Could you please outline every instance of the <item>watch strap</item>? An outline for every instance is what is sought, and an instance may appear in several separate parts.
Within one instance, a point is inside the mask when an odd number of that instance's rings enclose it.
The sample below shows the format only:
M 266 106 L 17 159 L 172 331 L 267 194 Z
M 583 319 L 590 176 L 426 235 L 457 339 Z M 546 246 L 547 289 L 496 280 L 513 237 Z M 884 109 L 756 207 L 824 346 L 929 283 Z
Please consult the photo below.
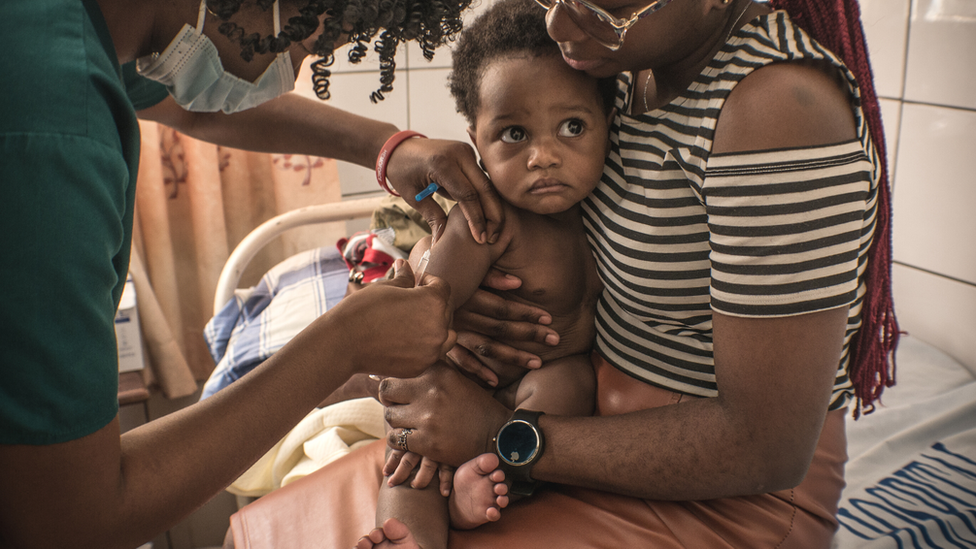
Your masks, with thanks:
M 510 487 L 510 493 L 516 495 L 526 497 L 531 496 L 542 483 L 542 481 L 514 481 Z

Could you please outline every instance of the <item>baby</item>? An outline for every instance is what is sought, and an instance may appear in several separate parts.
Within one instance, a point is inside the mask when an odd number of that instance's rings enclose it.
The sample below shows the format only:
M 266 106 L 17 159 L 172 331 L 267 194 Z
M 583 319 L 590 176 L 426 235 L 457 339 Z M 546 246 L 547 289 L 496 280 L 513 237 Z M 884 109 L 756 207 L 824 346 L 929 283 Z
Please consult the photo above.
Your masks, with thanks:
M 519 347 L 542 358 L 543 367 L 529 371 L 500 364 L 489 365 L 498 376 L 494 397 L 511 409 L 525 409 L 560 415 L 591 415 L 595 382 L 589 354 L 595 333 L 594 308 L 602 287 L 583 227 L 578 205 L 598 184 L 609 148 L 609 123 L 613 120 L 614 79 L 597 80 L 568 66 L 546 31 L 544 13 L 530 0 L 504 0 L 493 5 L 463 32 L 453 56 L 454 67 L 449 82 L 459 110 L 469 122 L 468 133 L 482 160 L 482 164 L 503 199 L 506 217 L 503 231 L 493 244 L 476 243 L 459 208 L 451 210 L 444 233 L 431 247 L 429 239 L 417 244 L 410 256 L 417 273 L 420 255 L 430 249 L 426 271 L 450 283 L 452 307 L 462 306 L 476 290 L 490 268 L 519 277 L 523 285 L 504 296 L 542 308 L 552 315 L 552 327 L 561 337 L 556 347 L 540 344 Z M 360 541 L 360 548 L 393 546 L 404 524 L 385 521 L 392 516 L 406 524 L 417 546 L 427 549 L 446 548 L 449 526 L 466 530 L 497 519 L 509 502 L 509 490 L 495 454 L 484 454 L 462 465 L 455 473 L 451 495 L 446 501 L 433 486 L 421 491 L 401 482 L 418 459 L 405 459 L 403 451 L 395 451 L 386 471 L 401 464 L 380 493 L 376 524 L 386 524 L 391 533 L 379 528 Z

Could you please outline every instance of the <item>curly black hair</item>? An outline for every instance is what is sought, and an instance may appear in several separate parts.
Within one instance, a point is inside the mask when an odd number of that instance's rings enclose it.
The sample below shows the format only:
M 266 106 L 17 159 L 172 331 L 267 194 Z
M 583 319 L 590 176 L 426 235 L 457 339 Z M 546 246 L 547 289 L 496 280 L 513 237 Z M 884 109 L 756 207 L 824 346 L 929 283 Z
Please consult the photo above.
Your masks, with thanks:
M 457 112 L 463 115 L 471 126 L 475 125 L 476 117 L 480 102 L 480 83 L 485 70 L 492 61 L 506 56 L 525 53 L 535 56 L 561 56 L 560 49 L 547 33 L 545 17 L 546 13 L 534 0 L 502 0 L 495 3 L 462 32 L 452 55 L 453 69 L 447 79 L 450 91 L 455 100 Z M 613 107 L 616 91 L 616 76 L 599 79 L 597 84 L 605 112 L 609 113 Z
M 358 63 L 365 57 L 370 43 L 375 40 L 374 50 L 380 55 L 380 86 L 370 97 L 374 103 L 384 98 L 383 94 L 392 91 L 396 64 L 395 57 L 398 44 L 412 39 L 418 43 L 426 59 L 432 59 L 436 48 L 454 37 L 462 28 L 461 12 L 469 6 L 472 0 L 281 0 L 299 6 L 300 15 L 290 18 L 277 36 L 262 36 L 257 33 L 249 33 L 228 19 L 238 12 L 244 3 L 253 2 L 266 11 L 273 6 L 274 0 L 206 0 L 208 10 L 224 21 L 219 28 L 220 33 L 239 42 L 242 48 L 241 57 L 249 61 L 257 54 L 282 52 L 294 42 L 305 40 L 316 32 L 321 24 L 325 28 L 310 52 L 320 58 L 311 64 L 314 92 L 322 100 L 330 98 L 329 87 L 330 67 L 334 61 L 334 45 L 340 34 L 349 34 L 351 45 L 348 59 L 353 63 Z M 328 16 L 320 23 L 323 13 Z

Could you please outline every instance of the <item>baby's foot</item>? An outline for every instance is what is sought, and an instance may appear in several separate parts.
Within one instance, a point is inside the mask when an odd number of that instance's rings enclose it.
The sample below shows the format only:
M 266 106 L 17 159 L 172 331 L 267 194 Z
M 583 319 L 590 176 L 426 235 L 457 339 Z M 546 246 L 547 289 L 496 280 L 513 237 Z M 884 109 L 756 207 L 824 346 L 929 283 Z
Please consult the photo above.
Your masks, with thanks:
M 501 510 L 509 504 L 508 488 L 504 481 L 505 477 L 504 472 L 498 469 L 499 461 L 495 454 L 483 454 L 463 464 L 454 473 L 454 488 L 449 499 L 449 508 L 452 527 L 463 529 L 470 529 L 492 521 L 497 521 L 501 516 Z
M 383 524 L 382 528 L 376 528 L 358 541 L 354 549 L 387 549 L 395 547 L 405 549 L 421 549 L 406 525 L 394 518 L 389 518 Z

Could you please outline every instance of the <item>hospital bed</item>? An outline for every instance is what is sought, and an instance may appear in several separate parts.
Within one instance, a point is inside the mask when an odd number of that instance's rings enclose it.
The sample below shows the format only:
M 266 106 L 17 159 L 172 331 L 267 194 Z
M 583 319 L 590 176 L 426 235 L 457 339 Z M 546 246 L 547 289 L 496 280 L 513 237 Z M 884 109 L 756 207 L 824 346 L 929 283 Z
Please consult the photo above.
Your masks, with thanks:
M 976 547 L 976 373 L 940 350 L 908 334 L 903 336 L 897 354 L 897 385 L 885 391 L 882 402 L 873 413 L 847 422 L 849 460 L 846 469 L 847 485 L 840 504 L 839 525 L 833 548 Z M 207 339 L 218 365 L 204 391 L 205 396 L 232 382 L 283 345 L 301 329 L 343 297 L 348 279 L 348 269 L 335 246 L 300 253 L 270 270 L 254 288 L 235 289 L 246 265 L 259 249 L 283 231 L 305 224 L 367 217 L 385 201 L 381 197 L 310 207 L 280 215 L 257 228 L 233 251 L 220 276 L 214 304 L 215 315 L 207 327 Z M 240 495 L 258 496 L 305 475 L 382 434 L 382 410 L 375 401 L 365 400 L 314 411 L 230 490 Z

